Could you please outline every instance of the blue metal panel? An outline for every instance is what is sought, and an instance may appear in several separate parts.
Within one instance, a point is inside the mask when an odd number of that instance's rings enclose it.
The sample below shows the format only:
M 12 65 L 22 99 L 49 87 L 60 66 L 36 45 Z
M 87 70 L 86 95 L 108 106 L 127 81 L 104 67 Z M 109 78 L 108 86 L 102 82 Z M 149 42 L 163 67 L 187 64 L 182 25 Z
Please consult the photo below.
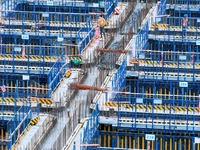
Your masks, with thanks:
M 120 67 L 119 67 L 117 71 L 113 77 L 112 84 L 112 91 L 116 92 L 118 91 L 122 91 L 126 84 L 126 77 L 125 79 L 126 75 L 126 71 L 127 61 L 126 57 L 125 57 L 122 62 Z M 113 97 L 115 97 L 116 93 L 113 93 Z
M 98 105 L 96 105 L 95 108 L 90 115 L 88 120 L 84 126 L 83 133 L 80 135 L 83 136 L 81 143 L 84 144 L 93 144 L 91 143 L 95 142 L 95 138 L 98 137 L 98 127 L 99 123 L 98 119 L 99 115 Z M 81 146 L 81 149 L 87 149 L 91 146 Z M 98 144 L 97 142 L 96 144 Z
M 32 114 L 33 112 L 31 107 L 31 103 L 30 103 L 27 98 L 27 101 L 23 103 L 23 104 L 15 113 L 14 111 L 14 115 L 12 119 L 8 121 L 5 128 L 4 128 L 6 132 L 10 133 L 9 134 L 8 141 L 5 143 L 2 144 L 7 145 L 8 145 L 8 149 L 10 149 L 13 144 L 17 142 L 16 141 L 18 138 L 18 130 L 20 130 L 20 134 L 21 134 L 25 131 L 23 130 L 28 127 L 29 122 L 32 118 Z
M 135 45 L 136 53 L 138 49 L 140 52 L 141 50 L 146 49 L 147 44 L 148 40 L 149 25 L 149 24 L 147 21 L 145 24 L 138 34 L 136 38 L 136 42 Z M 137 53 L 135 54 L 137 55 Z
M 164 15 L 166 12 L 166 0 L 161 0 L 161 1 L 157 3 L 157 15 Z
M 59 2 L 53 1 L 39 1 L 29 2 L 13 0 L 11 6 L 7 1 L 3 1 L 2 4 L 3 5 L 4 5 L 7 10 L 16 10 L 16 9 L 21 11 L 25 10 L 32 11 L 39 11 L 54 12 L 54 13 L 63 11 L 66 12 L 86 13 L 93 12 L 101 12 L 105 13 L 105 18 L 108 19 L 111 15 L 118 2 L 118 0 L 100 0 L 89 2 L 87 0 L 83 0 L 86 2 L 78 2 L 74 1 L 70 2 L 66 1 Z M 10 16 L 14 13 L 12 12 L 2 12 L 3 16 Z M 33 14 L 34 18 L 36 17 Z

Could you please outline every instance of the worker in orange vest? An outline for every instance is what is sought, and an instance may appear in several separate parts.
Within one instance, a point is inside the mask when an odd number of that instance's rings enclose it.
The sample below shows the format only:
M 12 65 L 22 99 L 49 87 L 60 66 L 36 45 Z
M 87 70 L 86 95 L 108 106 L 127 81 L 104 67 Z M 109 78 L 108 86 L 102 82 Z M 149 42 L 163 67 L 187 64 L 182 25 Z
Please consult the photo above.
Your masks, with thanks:
M 100 15 L 98 19 L 97 24 L 100 29 L 100 36 L 101 34 L 100 40 L 102 40 L 104 34 L 104 39 L 105 37 L 105 29 L 104 28 L 106 24 L 106 22 L 103 16 L 104 15 Z
M 186 37 L 186 31 L 188 24 L 188 16 L 189 15 L 185 14 L 183 19 L 182 20 L 182 27 L 183 37 Z

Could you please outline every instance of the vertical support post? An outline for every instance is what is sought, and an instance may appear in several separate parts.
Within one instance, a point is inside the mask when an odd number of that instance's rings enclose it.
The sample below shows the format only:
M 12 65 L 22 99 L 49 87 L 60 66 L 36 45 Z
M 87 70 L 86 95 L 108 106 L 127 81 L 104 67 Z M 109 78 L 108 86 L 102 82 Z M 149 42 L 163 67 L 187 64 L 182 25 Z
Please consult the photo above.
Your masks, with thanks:
M 105 92 L 106 101 L 107 103 L 108 97 L 108 93 L 109 92 Z M 105 90 L 107 91 L 107 89 Z
M 184 95 L 184 88 L 182 88 L 182 108 L 184 104 L 183 105 Z
M 174 145 L 174 150 L 177 150 L 177 142 L 175 140 Z
M 200 111 L 200 95 L 199 93 L 199 97 L 198 108 L 199 113 Z
M 129 101 L 132 105 L 131 98 L 131 94 L 129 94 Z M 129 85 L 129 93 L 131 93 L 131 85 Z
M 2 113 L 1 111 L 2 115 L 2 121 L 4 124 L 4 103 L 3 105 L 4 101 L 4 92 L 2 95 Z
M 4 140 L 4 129 L 1 129 L 1 139 Z M 5 146 L 1 145 L 1 149 L 3 150 L 3 147 Z
M 142 137 L 142 149 L 144 149 L 145 145 L 145 139 L 146 138 Z
M 124 136 L 121 136 L 121 148 L 124 148 Z
M 30 113 L 30 118 L 32 118 L 32 110 L 30 98 L 28 98 L 29 102 L 29 109 L 31 110 Z
M 17 139 L 20 140 L 19 137 L 20 139 L 20 126 L 17 127 L 18 131 L 17 129 L 18 133 L 17 134 Z
M 172 138 L 170 136 L 170 150 L 172 150 Z
M 5 134 L 5 139 L 9 141 L 8 136 L 8 129 L 7 132 Z M 9 144 L 5 146 L 5 149 L 8 150 L 8 146 Z
M 117 147 L 120 148 L 120 138 L 118 133 L 117 136 Z
M 165 141 L 165 150 L 167 150 L 168 145 L 167 142 L 167 138 Z
M 103 138 L 104 138 L 104 147 L 107 147 L 107 143 L 106 145 L 107 141 L 106 143 L 107 139 L 106 133 Z M 106 132 L 107 128 L 106 130 L 106 125 L 104 125 L 104 132 Z
M 135 137 L 133 137 L 133 148 L 135 149 L 136 148 Z
M 195 145 L 195 143 L 193 143 L 193 150 L 196 150 Z
M 142 98 L 144 98 L 144 93 L 145 95 L 144 90 L 144 86 L 142 86 Z
M 137 149 L 140 149 L 140 138 L 138 134 L 137 137 Z
M 74 143 L 73 150 L 76 150 L 76 142 L 74 140 Z
M 41 103 L 37 102 L 37 117 L 39 115 L 40 111 L 40 104 Z
M 131 148 L 132 146 L 132 140 L 131 136 L 129 136 L 128 145 L 126 148 Z M 133 146 L 133 148 L 134 148 L 134 147 Z
M 190 150 L 190 146 L 191 142 L 190 143 L 191 139 L 188 139 L 188 145 L 187 143 L 188 147 L 187 145 L 188 150 Z
M 111 147 L 111 135 L 108 135 L 108 147 Z M 108 125 L 108 130 L 110 133 L 111 129 L 110 127 L 112 126 Z

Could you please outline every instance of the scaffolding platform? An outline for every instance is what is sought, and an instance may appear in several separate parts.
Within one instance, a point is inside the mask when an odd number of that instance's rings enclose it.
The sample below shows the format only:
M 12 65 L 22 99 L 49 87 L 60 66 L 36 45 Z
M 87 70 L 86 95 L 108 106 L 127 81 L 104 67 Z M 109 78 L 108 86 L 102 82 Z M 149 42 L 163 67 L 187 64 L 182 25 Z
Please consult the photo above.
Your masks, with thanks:
M 183 31 L 182 26 L 173 26 L 168 24 L 164 24 L 158 23 L 160 24 L 152 24 L 150 30 L 150 31 L 154 31 L 155 29 L 159 29 L 156 31 L 164 31 L 162 32 L 167 33 L 176 31 L 176 33 L 179 31 L 183 32 L 181 31 Z M 186 32 L 198 32 L 200 31 L 200 27 L 190 26 L 189 25 L 186 29 Z M 161 34 L 163 33 L 161 32 L 160 32 Z
M 101 1 L 99 0 L 95 2 L 91 2 L 73 1 L 70 2 L 66 1 L 28 1 L 17 1 L 15 0 L 11 2 L 2 1 L 3 11 L 5 11 L 2 16 L 11 15 L 14 13 L 12 12 L 7 12 L 4 10 L 14 10 L 27 11 L 46 12 L 46 7 L 48 7 L 48 12 L 53 13 L 55 12 L 55 8 L 57 12 L 65 12 L 80 13 L 99 12 L 105 13 L 105 17 L 106 19 L 110 17 L 110 16 L 113 12 L 114 9 L 117 5 L 118 0 L 109 0 Z
M 113 74 L 109 74 L 105 81 L 101 87 L 107 89 L 103 92 L 97 92 L 90 109 L 93 109 L 92 114 L 99 116 L 97 121 L 88 121 L 91 127 L 86 127 L 84 133 L 80 132 L 86 140 L 77 145 L 75 140 L 71 141 L 71 148 L 79 148 L 83 143 L 82 148 L 87 144 L 95 144 L 87 147 L 90 150 L 101 148 L 124 149 L 140 149 L 171 150 L 192 149 L 199 150 L 200 144 L 194 141 L 199 135 L 200 128 L 199 119 L 200 110 L 199 105 L 200 104 L 199 97 L 199 57 L 198 53 L 199 49 L 198 24 L 197 18 L 192 15 L 195 13 L 188 9 L 188 13 L 190 24 L 187 29 L 187 34 L 184 38 L 181 34 L 183 32 L 180 23 L 183 17 L 184 11 L 171 11 L 170 16 L 166 15 L 168 8 L 166 10 L 166 2 L 174 4 L 180 3 L 181 5 L 186 3 L 199 5 L 199 1 L 176 0 L 162 0 L 152 8 L 144 21 L 136 38 L 133 38 L 128 48 L 131 51 L 127 60 L 125 53 L 121 56 L 117 64 L 119 67 Z M 93 142 L 87 133 L 94 133 L 95 127 L 98 128 L 97 133 L 93 137 Z M 147 139 L 148 135 L 154 136 L 154 139 Z M 96 122 L 98 122 L 97 126 L 93 127 Z M 155 24 L 156 20 L 156 28 L 152 28 Z M 158 21 L 154 18 L 155 17 L 159 18 Z M 95 145 L 99 143 L 99 147 Z M 167 23 L 171 26 L 166 26 Z
M 100 115 L 99 122 L 101 124 L 106 124 L 111 125 L 115 127 L 117 127 L 120 123 L 120 127 L 127 128 L 141 128 L 139 129 L 146 128 L 150 129 L 154 128 L 154 130 L 164 129 L 167 130 L 178 130 L 182 131 L 186 130 L 191 131 L 200 131 L 199 122 L 182 121 L 178 121 L 174 122 L 173 119 L 171 122 L 166 119 L 167 120 L 161 120 L 153 119 L 154 121 L 153 123 L 151 118 L 147 119 L 146 118 L 142 119 L 143 118 L 137 119 L 132 120 L 131 118 L 121 118 L 121 121 L 117 120 L 117 118 L 107 117 L 101 117 Z
M 129 112 L 134 112 L 155 113 L 160 113 L 165 114 L 163 113 L 169 114 L 186 115 L 186 114 L 191 115 L 197 115 L 200 113 L 198 109 L 198 107 L 193 107 L 179 106 L 178 107 L 178 102 L 175 102 L 175 103 L 177 106 L 170 106 L 170 104 L 159 104 L 152 105 L 146 104 L 148 105 L 140 104 L 131 104 L 131 102 L 127 101 L 127 103 L 120 102 L 120 103 L 113 101 L 106 101 L 104 106 L 98 105 L 101 107 L 99 107 L 101 111 L 107 111 L 111 108 L 114 108 L 114 111 L 123 111 L 128 113 Z M 194 102 L 190 102 L 190 105 L 196 105 L 196 103 Z M 151 100 L 149 98 L 149 101 L 145 101 L 150 103 Z M 166 101 L 170 101 L 171 100 L 167 100 L 164 102 L 166 103 Z
M 1 148 L 6 149 L 11 149 L 11 146 L 18 140 L 18 136 L 20 132 L 27 128 L 29 123 L 31 119 L 37 115 L 33 109 L 32 111 L 31 104 L 28 102 L 24 103 L 20 107 L 16 107 L 16 102 L 15 104 L 15 108 L 12 110 L 5 106 L 5 103 L 1 105 L 1 127 L 1 139 L 0 144 L 1 142 Z M 5 115 L 2 115 L 3 114 Z
M 200 5 L 198 4 L 191 4 L 187 5 L 186 3 L 184 4 L 166 4 L 166 10 L 170 9 L 175 10 L 176 10 L 180 11 L 185 12 L 183 11 L 193 13 L 198 13 L 199 11 L 199 9 Z
M 196 44 L 196 42 L 199 38 L 200 40 L 200 37 L 192 36 L 186 36 L 184 39 L 183 36 L 177 36 L 169 35 L 171 36 L 165 35 L 159 35 L 149 34 L 149 40 L 158 40 L 164 42 L 162 41 L 175 42 L 188 42 L 186 43 L 190 42 L 192 44 Z
M 50 115 L 41 114 L 39 117 L 40 118 L 38 122 L 35 125 L 31 126 L 28 127 L 27 132 L 23 133 L 20 134 L 20 137 L 16 144 L 15 145 L 14 144 L 12 148 L 15 148 L 17 150 L 25 149 L 27 148 L 31 148 L 35 147 L 37 142 L 39 142 L 44 135 L 48 130 L 51 127 L 53 120 L 54 117 Z

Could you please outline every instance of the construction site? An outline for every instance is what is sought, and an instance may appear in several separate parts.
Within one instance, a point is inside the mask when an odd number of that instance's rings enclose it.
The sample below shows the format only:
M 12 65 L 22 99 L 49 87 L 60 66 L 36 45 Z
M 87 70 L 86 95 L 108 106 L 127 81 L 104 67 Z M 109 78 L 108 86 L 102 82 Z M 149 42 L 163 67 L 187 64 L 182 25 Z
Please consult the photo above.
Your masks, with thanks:
M 200 46 L 200 0 L 146 0 L 142 1 L 138 0 L 0 0 L 0 107 L 1 111 L 0 136 L 0 150 L 114 150 L 200 150 L 200 57 L 198 53 Z M 102 14 L 106 22 L 104 27 L 105 33 L 101 38 L 101 28 L 98 24 L 98 19 Z

